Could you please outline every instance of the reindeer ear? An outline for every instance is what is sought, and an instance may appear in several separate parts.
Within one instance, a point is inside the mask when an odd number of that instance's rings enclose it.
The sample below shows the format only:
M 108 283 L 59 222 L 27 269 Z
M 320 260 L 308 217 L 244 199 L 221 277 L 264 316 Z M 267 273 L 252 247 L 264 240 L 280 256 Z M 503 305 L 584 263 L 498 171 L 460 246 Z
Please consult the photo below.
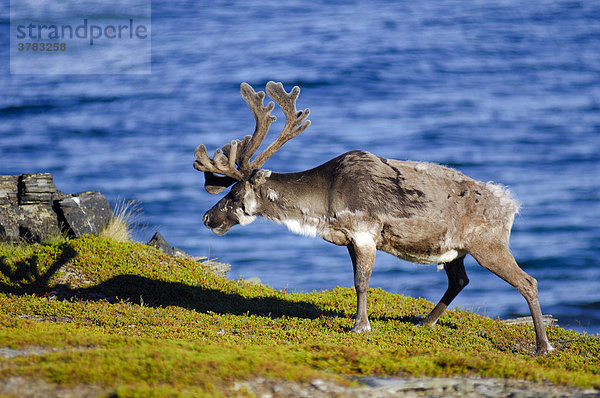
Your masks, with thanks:
M 204 172 L 205 178 L 205 188 L 208 193 L 213 194 L 217 194 L 219 193 L 236 182 L 238 181 L 231 177 L 224 176 L 219 176 L 213 173 L 209 172 Z
M 266 179 L 271 176 L 271 171 L 266 169 L 260 169 L 255 171 L 252 175 L 249 180 L 256 188 L 266 182 Z

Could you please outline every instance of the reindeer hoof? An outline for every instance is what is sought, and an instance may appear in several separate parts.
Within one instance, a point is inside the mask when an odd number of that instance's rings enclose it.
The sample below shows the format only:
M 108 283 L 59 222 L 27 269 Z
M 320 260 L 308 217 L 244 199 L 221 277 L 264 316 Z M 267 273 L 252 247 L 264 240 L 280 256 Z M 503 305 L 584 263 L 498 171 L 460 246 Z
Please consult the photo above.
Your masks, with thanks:
M 536 354 L 537 355 L 547 355 L 551 353 L 555 350 L 549 342 L 537 347 Z
M 431 321 L 427 316 L 419 316 L 416 318 L 420 319 L 420 320 L 417 325 L 418 326 L 431 326 L 436 324 L 437 320 L 437 318 L 435 321 Z
M 355 322 L 355 324 L 351 330 L 350 329 L 350 333 L 359 333 L 370 332 L 371 330 L 370 324 L 369 323 L 357 324 Z

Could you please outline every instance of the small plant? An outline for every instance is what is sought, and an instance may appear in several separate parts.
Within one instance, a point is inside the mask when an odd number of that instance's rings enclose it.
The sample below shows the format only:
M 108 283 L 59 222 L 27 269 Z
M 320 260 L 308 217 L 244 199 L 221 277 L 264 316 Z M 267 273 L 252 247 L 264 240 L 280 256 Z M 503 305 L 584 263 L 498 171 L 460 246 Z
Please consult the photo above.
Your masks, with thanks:
M 34 253 L 35 249 L 34 245 L 30 244 L 23 240 L 24 241 L 16 241 L 0 242 L 0 258 L 25 258 L 29 257 Z
M 114 215 L 104 229 L 99 234 L 100 237 L 120 242 L 132 241 L 133 228 L 138 225 L 143 213 L 139 202 L 135 200 L 130 200 L 126 201 L 119 199 L 115 202 L 114 209 Z
M 50 234 L 42 240 L 41 244 L 46 245 L 51 245 L 49 246 L 55 245 L 57 246 L 67 242 L 70 239 L 68 233 L 64 231 L 58 231 L 58 230 Z

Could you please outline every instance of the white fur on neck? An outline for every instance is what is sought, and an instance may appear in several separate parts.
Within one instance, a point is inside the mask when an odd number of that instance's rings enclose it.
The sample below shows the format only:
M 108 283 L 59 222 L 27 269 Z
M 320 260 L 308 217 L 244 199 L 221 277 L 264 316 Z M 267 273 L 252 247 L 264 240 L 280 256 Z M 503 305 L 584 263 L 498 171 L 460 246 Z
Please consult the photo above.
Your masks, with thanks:
M 239 208 L 235 210 L 236 215 L 238 219 L 239 224 L 243 226 L 252 223 L 257 218 L 256 216 L 252 216 L 246 215 L 242 209 L 240 208 Z
M 315 237 L 319 236 L 317 225 L 310 223 L 303 222 L 299 220 L 295 219 L 284 219 L 279 222 L 286 226 L 292 232 L 304 236 Z

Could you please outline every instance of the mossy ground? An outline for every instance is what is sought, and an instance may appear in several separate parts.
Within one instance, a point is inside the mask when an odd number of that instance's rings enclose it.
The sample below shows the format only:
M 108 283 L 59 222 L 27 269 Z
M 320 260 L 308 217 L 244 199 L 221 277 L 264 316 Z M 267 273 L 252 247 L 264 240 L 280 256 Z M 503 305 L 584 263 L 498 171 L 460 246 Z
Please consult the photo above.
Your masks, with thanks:
M 550 327 L 547 333 L 557 352 L 545 357 L 535 357 L 533 328 L 523 325 L 510 325 L 461 310 L 447 311 L 435 327 L 416 327 L 417 319 L 433 307 L 429 301 L 387 293 L 380 289 L 369 290 L 369 305 L 372 333 L 358 335 L 347 333 L 353 323 L 355 296 L 353 289 L 339 287 L 329 291 L 308 293 L 290 293 L 213 276 L 205 266 L 191 260 L 173 259 L 146 245 L 118 242 L 89 236 L 79 239 L 36 246 L 23 251 L 0 247 L 0 346 L 30 353 L 10 358 L 0 355 L 0 379 L 18 376 L 34 380 L 39 379 L 63 387 L 86 385 L 99 386 L 119 396 L 230 395 L 233 382 L 257 377 L 302 381 L 321 378 L 347 385 L 354 376 L 439 376 L 468 375 L 550 381 L 558 384 L 600 388 L 600 336 L 587 335 Z

